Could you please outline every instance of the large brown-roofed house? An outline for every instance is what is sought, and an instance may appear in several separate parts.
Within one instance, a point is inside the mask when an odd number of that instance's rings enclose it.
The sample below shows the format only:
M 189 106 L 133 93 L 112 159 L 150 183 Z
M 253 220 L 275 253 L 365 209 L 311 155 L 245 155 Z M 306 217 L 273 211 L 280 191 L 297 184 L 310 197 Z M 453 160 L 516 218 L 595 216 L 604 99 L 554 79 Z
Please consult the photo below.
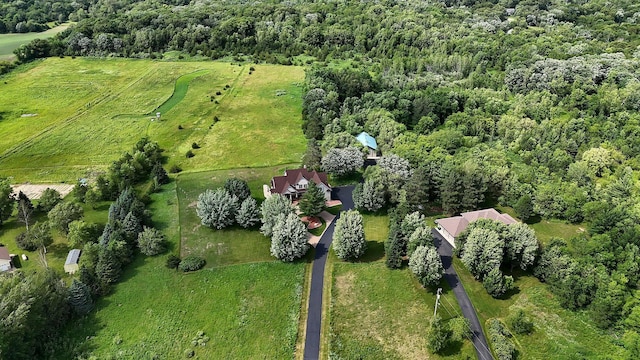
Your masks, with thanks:
M 11 257 L 6 247 L 0 247 L 0 272 L 8 271 L 12 269 Z
M 271 194 L 281 194 L 292 200 L 299 199 L 306 191 L 310 182 L 313 181 L 324 193 L 326 201 L 331 201 L 331 187 L 328 182 L 326 173 L 313 171 L 309 171 L 304 168 L 297 169 L 285 170 L 284 176 L 273 177 L 271 181 L 270 190 Z
M 455 238 L 466 229 L 469 224 L 479 219 L 489 219 L 501 222 L 508 225 L 518 222 L 514 218 L 507 214 L 500 214 L 497 210 L 490 208 L 486 209 L 463 213 L 459 216 L 434 220 L 437 226 L 436 230 L 455 248 Z

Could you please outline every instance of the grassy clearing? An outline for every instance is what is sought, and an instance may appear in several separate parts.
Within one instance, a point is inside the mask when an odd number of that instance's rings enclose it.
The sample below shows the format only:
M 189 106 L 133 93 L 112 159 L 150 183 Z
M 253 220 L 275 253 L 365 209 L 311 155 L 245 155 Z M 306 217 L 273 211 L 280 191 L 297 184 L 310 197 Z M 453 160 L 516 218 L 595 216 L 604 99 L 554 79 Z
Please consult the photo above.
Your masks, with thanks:
M 0 85 L 0 132 L 13 135 L 0 138 L 0 176 L 14 176 L 15 181 L 47 182 L 72 181 L 105 167 L 144 135 L 159 143 L 166 151 L 169 162 L 179 164 L 184 170 L 268 166 L 299 161 L 305 147 L 305 140 L 301 130 L 301 82 L 304 76 L 302 68 L 264 65 L 253 65 L 256 69 L 251 76 L 245 67 L 218 62 L 168 62 L 143 60 L 50 58 L 4 76 Z M 150 122 L 148 116 L 121 115 L 151 113 L 175 91 L 186 91 L 186 95 L 169 109 L 162 114 L 162 121 Z M 195 141 L 202 147 L 195 151 L 195 157 L 186 160 L 185 155 Z M 175 81 L 187 74 L 200 76 L 189 80 L 187 75 L 177 85 Z M 276 96 L 277 89 L 285 89 L 286 95 Z M 220 121 L 213 126 L 216 115 Z
M 443 356 L 430 354 L 426 347 L 426 337 L 435 302 L 435 295 L 421 287 L 408 269 L 392 271 L 386 268 L 384 262 L 378 261 L 371 263 L 352 264 L 348 263 L 334 263 L 333 268 L 333 280 L 331 310 L 331 343 L 330 348 L 331 356 L 347 359 L 430 359 L 475 357 L 475 353 L 470 342 L 453 344 Z M 440 315 L 446 320 L 452 317 L 441 310 Z
M 330 342 L 327 356 L 346 359 L 430 359 L 475 357 L 473 348 L 470 342 L 453 344 L 443 356 L 430 354 L 426 348 L 426 337 L 435 302 L 435 294 L 422 288 L 407 268 L 392 271 L 387 268 L 384 262 L 384 242 L 388 235 L 388 216 L 377 214 L 363 214 L 363 220 L 368 247 L 364 257 L 359 262 L 351 263 L 339 261 L 333 252 L 328 259 L 329 275 L 333 282 L 325 284 L 325 289 L 331 294 L 328 337 Z M 446 321 L 460 312 L 454 297 L 445 288 L 445 295 L 453 299 L 453 307 L 449 306 L 451 314 L 441 310 L 441 315 Z
M 70 24 L 65 23 L 43 32 L 37 32 L 14 34 L 0 34 L 0 60 L 11 60 L 15 58 L 13 51 L 21 45 L 26 44 L 35 39 L 41 38 L 42 39 L 49 38 L 67 29 Z
M 158 107 L 155 111 L 156 112 L 166 113 L 179 103 L 185 98 L 190 82 L 194 79 L 205 74 L 209 70 L 201 70 L 192 73 L 184 75 L 177 79 L 175 84 L 175 88 L 173 93 L 170 98 L 165 101 L 162 105 Z M 153 111 L 148 115 L 155 115 Z
M 184 274 L 163 267 L 167 256 L 149 257 L 139 256 L 126 270 L 122 280 L 115 288 L 113 294 L 99 300 L 96 311 L 70 325 L 65 334 L 65 340 L 55 358 L 68 359 L 79 352 L 103 358 L 114 356 L 121 358 L 145 358 L 172 359 L 183 358 L 185 349 L 194 349 L 199 359 L 266 358 L 292 358 L 295 347 L 304 271 L 304 265 L 273 262 L 232 266 Z M 175 214 L 179 208 L 175 189 L 176 183 L 166 185 L 162 192 L 152 195 L 153 201 L 151 208 L 155 225 L 166 233 L 170 241 L 170 251 L 177 251 L 179 222 Z M 190 344 L 198 331 L 203 331 L 210 339 L 204 348 Z
M 509 314 L 519 309 L 523 309 L 534 322 L 534 332 L 529 335 L 520 335 L 514 334 L 514 342 L 519 353 L 518 359 L 558 359 L 581 358 L 598 358 L 603 354 L 611 354 L 614 358 L 621 348 L 614 345 L 613 337 L 599 330 L 591 320 L 587 312 L 574 312 L 561 308 L 555 297 L 549 290 L 547 286 L 541 283 L 534 277 L 522 274 L 514 276 L 517 292 L 506 299 L 495 299 L 488 295 L 480 282 L 476 281 L 466 269 L 459 259 L 454 259 L 454 266 L 469 296 L 475 307 L 481 322 L 485 323 L 489 318 L 498 318 L 506 321 Z
M 182 246 L 181 251 L 182 255 L 192 254 L 204 257 L 207 261 L 208 266 L 216 266 L 274 260 L 269 251 L 270 240 L 264 236 L 256 229 L 245 229 L 236 227 L 220 230 L 215 230 L 202 226 L 196 212 L 196 206 L 198 195 L 208 189 L 212 189 L 222 186 L 227 178 L 236 177 L 246 180 L 249 184 L 253 197 L 260 201 L 264 199 L 262 185 L 268 183 L 272 176 L 282 173 L 286 166 L 246 169 L 223 170 L 181 174 L 178 178 L 178 193 L 180 208 L 179 212 L 181 239 Z
M 564 220 L 552 219 L 549 220 L 537 218 L 526 223 L 534 230 L 537 237 L 544 246 L 552 237 L 558 237 L 567 240 L 580 234 L 585 232 L 586 228 L 586 224 L 571 224 Z M 517 219 L 518 218 L 514 210 L 510 207 L 501 206 L 497 208 L 500 212 L 506 213 Z

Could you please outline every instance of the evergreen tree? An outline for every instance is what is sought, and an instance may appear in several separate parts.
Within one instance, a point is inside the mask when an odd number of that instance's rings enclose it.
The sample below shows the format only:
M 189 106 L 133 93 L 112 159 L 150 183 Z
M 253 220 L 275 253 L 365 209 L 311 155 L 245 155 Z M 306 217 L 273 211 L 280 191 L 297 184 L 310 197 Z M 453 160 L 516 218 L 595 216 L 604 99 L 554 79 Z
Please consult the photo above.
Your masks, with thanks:
M 402 267 L 402 242 L 399 238 L 401 237 L 400 229 L 400 225 L 394 221 L 390 219 L 391 223 L 388 238 L 385 243 L 386 264 L 388 268 L 395 269 Z
M 238 200 L 237 196 L 229 194 L 225 189 L 219 188 L 214 191 L 208 190 L 199 195 L 197 204 L 196 211 L 201 220 L 202 225 L 217 229 L 222 229 L 231 225 L 235 222 L 235 217 L 237 212 Z
M 72 308 L 75 313 L 81 316 L 88 314 L 94 307 L 89 286 L 78 280 L 74 279 L 69 289 L 68 301 Z
M 258 209 L 256 200 L 251 197 L 248 197 L 241 203 L 236 215 L 236 222 L 244 228 L 249 228 L 257 224 L 260 220 L 260 213 Z
M 159 185 L 167 184 L 170 180 L 170 179 L 166 171 L 160 162 L 156 162 L 153 167 L 152 170 L 152 174 L 153 178 L 155 178 Z
M 483 280 L 483 285 L 486 290 L 491 296 L 495 298 L 499 298 L 502 296 L 513 287 L 513 278 L 510 276 L 504 276 L 498 267 L 496 267 L 489 271 Z
M 341 214 L 336 223 L 335 228 L 333 244 L 333 247 L 338 257 L 343 260 L 353 260 L 362 256 L 366 250 L 367 245 L 363 228 L 362 217 L 356 210 L 350 210 Z
M 246 181 L 241 179 L 235 178 L 230 178 L 225 181 L 224 188 L 230 195 L 235 195 L 238 199 L 239 202 L 243 201 L 251 196 L 250 189 Z
M 111 284 L 117 282 L 122 272 L 122 265 L 121 261 L 113 250 L 106 247 L 101 249 L 96 266 L 96 275 L 99 281 L 103 284 Z
M 533 206 L 533 202 L 529 194 L 523 194 L 518 200 L 514 206 L 516 213 L 521 220 L 525 222 L 530 219 L 534 215 Z
M 282 261 L 289 262 L 293 261 L 305 255 L 309 246 L 307 242 L 307 232 L 306 228 L 297 215 L 290 212 L 287 216 L 280 214 L 274 226 L 270 250 L 271 255 Z
M 318 214 L 324 210 L 325 206 L 325 199 L 324 194 L 322 190 L 315 182 L 311 181 L 308 186 L 307 190 L 300 200 L 298 205 L 300 210 L 304 215 L 309 216 L 314 216 Z
M 130 211 L 125 217 L 121 224 L 121 227 L 124 232 L 126 236 L 127 242 L 131 244 L 138 238 L 138 234 L 143 230 L 143 226 L 138 218 Z
M 274 194 L 264 201 L 261 206 L 261 212 L 263 225 L 260 230 L 262 234 L 268 237 L 272 236 L 274 226 L 275 226 L 279 214 L 287 216 L 288 214 L 293 213 L 293 208 L 290 201 L 285 197 L 279 194 Z
M 425 167 L 420 167 L 415 170 L 405 185 L 407 203 L 412 211 L 424 211 L 427 209 L 430 199 L 429 195 L 430 187 L 429 171 Z
M 319 170 L 321 166 L 322 154 L 320 148 L 317 143 L 317 140 L 313 139 L 310 139 L 307 144 L 307 148 L 305 153 L 303 156 L 302 161 L 303 165 L 307 168 L 311 170 Z
M 142 253 L 148 256 L 152 256 L 160 254 L 166 250 L 166 238 L 161 232 L 154 228 L 150 228 L 145 226 L 142 232 L 139 233 L 137 239 L 138 247 Z
M 455 168 L 449 168 L 444 174 L 440 187 L 441 204 L 444 211 L 450 214 L 457 214 L 462 208 L 461 191 L 464 189 L 459 171 Z

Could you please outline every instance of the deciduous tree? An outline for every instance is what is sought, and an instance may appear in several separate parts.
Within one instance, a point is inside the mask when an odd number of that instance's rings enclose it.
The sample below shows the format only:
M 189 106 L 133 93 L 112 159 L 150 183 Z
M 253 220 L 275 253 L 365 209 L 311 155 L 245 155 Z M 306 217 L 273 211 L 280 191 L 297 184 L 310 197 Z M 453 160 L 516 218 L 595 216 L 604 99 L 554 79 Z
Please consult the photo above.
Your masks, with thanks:
M 81 219 L 83 215 L 83 208 L 78 204 L 74 202 L 61 202 L 55 206 L 47 215 L 49 221 L 53 227 L 58 229 L 66 234 L 69 230 L 69 224 L 73 221 Z
M 430 287 L 438 285 L 443 274 L 444 270 L 440 257 L 433 246 L 418 246 L 411 256 L 409 262 L 409 267 L 414 274 L 418 279 L 419 282 L 425 287 Z
M 278 217 L 274 226 L 273 231 L 270 250 L 271 255 L 282 261 L 289 262 L 293 261 L 305 255 L 309 246 L 307 242 L 307 232 L 305 226 L 297 215 L 291 212 L 287 215 L 281 214 L 276 217 Z
M 279 194 L 274 194 L 264 201 L 261 206 L 261 212 L 263 225 L 260 230 L 265 236 L 270 237 L 272 236 L 273 230 L 277 220 L 278 215 L 282 214 L 286 216 L 291 213 L 293 213 L 293 208 L 289 199 Z
M 203 193 L 199 195 L 197 204 L 196 211 L 201 220 L 202 225 L 218 229 L 222 229 L 233 224 L 235 220 L 237 209 L 238 198 L 234 195 L 229 194 L 226 190 L 219 188 L 215 190 L 207 190 Z
M 166 249 L 166 240 L 165 236 L 161 232 L 154 228 L 146 227 L 138 234 L 137 241 L 140 251 L 144 254 L 148 256 L 154 256 L 163 253 Z
M 249 228 L 257 224 L 260 220 L 260 213 L 257 206 L 256 200 L 251 197 L 248 197 L 241 203 L 236 215 L 236 222 L 244 228 Z

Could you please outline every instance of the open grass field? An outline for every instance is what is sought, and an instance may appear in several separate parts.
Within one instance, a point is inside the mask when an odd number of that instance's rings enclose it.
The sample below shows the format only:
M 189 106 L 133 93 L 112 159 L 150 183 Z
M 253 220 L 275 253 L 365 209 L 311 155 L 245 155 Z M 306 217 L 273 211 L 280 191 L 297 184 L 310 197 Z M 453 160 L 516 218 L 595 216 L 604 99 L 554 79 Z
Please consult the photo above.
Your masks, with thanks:
M 287 165 L 262 168 L 223 170 L 180 174 L 177 179 L 178 188 L 181 247 L 181 254 L 185 256 L 191 254 L 204 257 L 207 261 L 207 266 L 218 266 L 265 261 L 271 261 L 275 258 L 270 255 L 270 239 L 262 235 L 257 229 L 246 229 L 236 226 L 221 230 L 217 230 L 202 226 L 196 212 L 197 196 L 207 189 L 213 189 L 223 186 L 226 179 L 236 177 L 248 181 L 253 197 L 260 202 L 264 199 L 262 185 L 267 184 L 273 176 L 282 174 Z M 290 164 L 289 168 L 296 166 Z
M 66 23 L 42 32 L 21 33 L 15 34 L 0 34 L 0 60 L 12 60 L 15 56 L 12 52 L 20 46 L 20 45 L 28 43 L 35 39 L 39 38 L 43 39 L 52 37 L 57 34 L 65 30 L 70 26 Z
M 454 343 L 443 356 L 429 354 L 426 345 L 426 338 L 435 303 L 435 294 L 422 288 L 408 268 L 397 270 L 389 270 L 384 263 L 384 245 L 388 232 L 388 216 L 382 215 L 364 214 L 363 219 L 368 246 L 367 251 L 360 261 L 352 263 L 340 261 L 332 251 L 328 261 L 328 274 L 333 282 L 325 284 L 325 289 L 330 291 L 329 329 L 327 335 L 329 343 L 327 355 L 331 358 L 350 359 L 464 359 L 468 356 L 476 357 L 471 342 Z M 440 314 L 446 321 L 460 312 L 454 297 L 450 295 L 453 300 L 453 307 L 449 306 L 449 313 L 441 308 Z M 445 295 L 449 291 L 445 287 Z
M 64 341 L 55 357 L 59 359 L 68 359 L 79 354 L 92 354 L 100 358 L 121 358 L 144 359 L 148 358 L 167 359 L 183 358 L 186 350 L 193 349 L 198 359 L 292 358 L 294 351 L 298 326 L 304 270 L 304 263 L 284 264 L 276 261 L 223 267 L 185 274 L 164 267 L 166 254 L 155 257 L 138 256 L 128 268 L 112 294 L 99 300 L 96 310 L 88 316 L 69 326 L 64 335 Z M 150 207 L 155 225 L 167 235 L 170 242 L 170 251 L 177 252 L 179 235 L 178 206 L 175 181 L 165 186 L 162 192 L 152 195 L 153 202 Z M 200 330 L 210 339 L 205 346 L 193 346 L 192 341 Z
M 489 318 L 500 318 L 505 324 L 509 314 L 522 308 L 534 323 L 534 331 L 529 335 L 522 335 L 514 334 L 513 339 L 519 353 L 518 359 L 587 359 L 602 358 L 606 354 L 614 358 L 619 348 L 612 343 L 616 340 L 611 336 L 599 330 L 591 320 L 587 312 L 574 312 L 561 308 L 555 296 L 549 291 L 548 286 L 541 283 L 534 277 L 528 275 L 514 276 L 517 292 L 506 299 L 495 299 L 488 295 L 480 282 L 476 281 L 466 269 L 459 259 L 454 259 L 454 266 L 469 296 L 475 307 L 480 320 L 485 323 Z
M 165 149 L 170 164 L 178 164 L 185 170 L 268 166 L 299 161 L 306 144 L 301 128 L 301 85 L 304 75 L 302 68 L 270 65 L 252 65 L 256 70 L 249 76 L 249 66 L 217 62 L 167 62 L 143 60 L 50 58 L 4 76 L 0 85 L 0 132 L 12 135 L 0 138 L 0 176 L 13 176 L 15 182 L 71 182 L 105 168 L 144 135 L 157 142 Z M 184 157 L 194 141 L 200 145 L 192 159 Z M 159 108 L 164 111 L 160 121 L 151 121 L 149 115 Z

